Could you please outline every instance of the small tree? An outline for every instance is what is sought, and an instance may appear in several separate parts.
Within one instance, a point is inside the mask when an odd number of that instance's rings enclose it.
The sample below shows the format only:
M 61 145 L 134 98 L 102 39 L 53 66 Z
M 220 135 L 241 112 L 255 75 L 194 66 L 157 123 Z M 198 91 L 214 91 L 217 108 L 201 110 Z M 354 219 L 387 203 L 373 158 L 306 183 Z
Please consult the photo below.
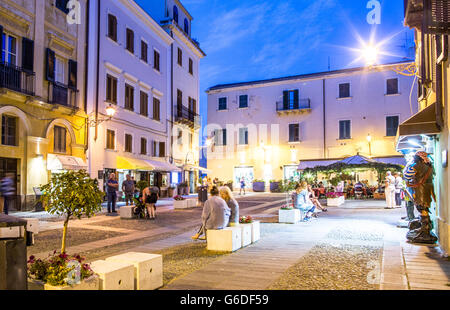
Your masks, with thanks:
M 91 218 L 97 212 L 101 212 L 101 204 L 103 200 L 104 194 L 98 187 L 98 180 L 90 178 L 89 174 L 83 170 L 79 171 L 69 171 L 64 173 L 56 174 L 52 177 L 49 183 L 41 187 L 42 195 L 41 200 L 45 206 L 46 211 L 52 214 L 65 217 L 64 224 L 61 250 L 61 254 L 65 253 L 67 231 L 69 220 L 73 217 L 80 219 L 83 214 Z

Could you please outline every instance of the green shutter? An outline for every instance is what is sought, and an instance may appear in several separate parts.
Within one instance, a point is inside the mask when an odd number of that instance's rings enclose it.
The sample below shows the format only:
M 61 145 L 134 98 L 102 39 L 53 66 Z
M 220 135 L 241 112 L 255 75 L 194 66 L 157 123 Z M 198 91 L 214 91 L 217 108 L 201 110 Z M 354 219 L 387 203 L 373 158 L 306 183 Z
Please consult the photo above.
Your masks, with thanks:
M 289 91 L 283 91 L 283 109 L 287 110 L 289 106 Z
M 55 53 L 51 49 L 47 48 L 46 53 L 46 79 L 49 81 L 54 82 L 55 80 Z
M 34 41 L 28 39 L 24 37 L 22 40 L 22 67 L 25 71 L 32 72 L 33 72 L 34 68 Z
M 297 89 L 298 90 L 294 90 L 294 109 L 298 109 L 299 107 L 299 90 Z
M 0 62 L 3 61 L 2 57 L 3 41 L 3 26 L 0 25 Z

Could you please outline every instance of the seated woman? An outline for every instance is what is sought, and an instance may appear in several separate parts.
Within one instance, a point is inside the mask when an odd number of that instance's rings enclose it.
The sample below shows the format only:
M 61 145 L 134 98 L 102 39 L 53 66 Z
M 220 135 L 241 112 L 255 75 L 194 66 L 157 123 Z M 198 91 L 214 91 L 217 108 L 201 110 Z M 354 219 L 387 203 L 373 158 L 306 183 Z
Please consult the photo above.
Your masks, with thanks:
M 315 208 L 314 204 L 309 200 L 309 195 L 308 186 L 306 182 L 301 182 L 301 183 L 297 185 L 294 195 L 294 208 L 296 208 L 302 210 L 305 214 L 303 221 L 307 221 L 311 220 L 311 216 L 313 216 Z
M 217 187 L 213 186 L 210 193 L 211 197 L 206 201 L 203 209 L 202 218 L 202 225 L 197 234 L 191 237 L 194 240 L 198 239 L 202 240 L 206 240 L 206 237 L 199 238 L 203 235 L 206 235 L 206 230 L 218 230 L 226 228 L 228 225 L 231 212 L 226 203 L 223 199 L 219 197 L 219 191 Z
M 228 186 L 224 186 L 219 188 L 220 198 L 224 199 L 231 211 L 231 214 L 229 220 L 229 226 L 231 226 L 239 224 L 239 206 L 238 202 L 234 199 L 233 195 L 229 187 Z
M 314 191 L 309 184 L 307 187 L 310 194 L 309 198 L 312 203 L 313 203 L 315 207 L 324 212 L 326 212 L 328 211 L 327 208 L 323 208 L 319 201 L 316 197 Z

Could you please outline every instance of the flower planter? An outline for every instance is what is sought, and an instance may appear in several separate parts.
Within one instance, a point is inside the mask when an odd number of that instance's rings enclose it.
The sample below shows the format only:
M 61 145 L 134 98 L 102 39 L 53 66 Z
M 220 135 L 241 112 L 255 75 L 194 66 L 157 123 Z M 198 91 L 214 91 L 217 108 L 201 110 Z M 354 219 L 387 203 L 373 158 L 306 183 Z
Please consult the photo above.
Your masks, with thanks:
M 253 185 L 253 191 L 256 192 L 265 192 L 265 182 L 254 182 Z
M 188 208 L 188 201 L 186 200 L 174 200 L 174 209 L 184 209 Z
M 271 182 L 270 185 L 270 192 L 279 192 L 280 190 L 280 183 L 278 182 Z
M 82 281 L 78 284 L 76 284 L 72 286 L 69 285 L 65 286 L 53 286 L 49 284 L 44 284 L 43 282 L 34 280 L 28 280 L 28 290 L 99 290 L 100 286 L 100 283 L 98 275 L 94 275 L 89 278 Z
M 327 206 L 335 206 L 337 207 L 343 205 L 345 202 L 345 197 L 343 196 L 341 196 L 337 198 L 327 198 Z
M 168 190 L 168 197 L 171 198 L 174 196 L 175 188 L 169 187 Z
M 228 187 L 232 192 L 233 190 L 233 183 L 229 183 L 225 185 Z
M 287 210 L 280 209 L 279 212 L 279 223 L 282 223 L 295 224 L 301 221 L 301 213 L 299 209 L 290 209 L 292 210 L 285 209 Z
M 252 242 L 252 224 L 250 223 L 248 224 L 239 224 L 236 226 L 234 227 L 238 227 L 240 228 L 242 233 L 241 240 L 242 244 L 240 245 L 243 247 L 245 247 L 251 244 Z

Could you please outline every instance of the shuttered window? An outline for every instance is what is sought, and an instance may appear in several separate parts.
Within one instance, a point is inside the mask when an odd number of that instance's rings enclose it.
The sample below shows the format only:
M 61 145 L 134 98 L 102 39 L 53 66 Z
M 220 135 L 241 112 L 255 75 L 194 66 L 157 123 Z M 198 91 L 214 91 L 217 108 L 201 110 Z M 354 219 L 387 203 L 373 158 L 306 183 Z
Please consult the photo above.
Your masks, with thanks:
M 239 131 L 239 144 L 242 145 L 248 145 L 248 128 L 240 128 Z
M 227 131 L 226 129 L 223 129 L 219 130 L 215 130 L 214 133 L 214 137 L 215 145 L 218 146 L 226 146 L 227 144 Z
M 343 84 L 339 84 L 339 98 L 349 98 L 350 96 L 350 83 L 341 83 Z
M 189 72 L 192 76 L 193 74 L 193 61 L 190 57 L 189 59 Z
M 392 79 L 388 79 L 386 83 L 387 83 L 387 95 L 399 94 L 398 93 L 398 79 L 396 78 Z
M 247 108 L 248 106 L 248 95 L 243 95 L 239 96 L 239 108 Z
M 2 145 L 15 146 L 16 146 L 18 141 L 17 140 L 16 135 L 17 137 L 17 118 L 12 116 L 4 115 L 3 113 L 2 118 L 2 137 L 1 135 L 2 142 L 1 140 Z
M 300 142 L 300 128 L 299 124 L 289 124 L 289 142 Z
M 178 65 L 182 66 L 183 59 L 182 52 L 182 51 L 179 47 L 178 50 Z
M 351 121 L 349 120 L 342 120 L 344 121 L 339 121 L 339 139 L 343 140 L 344 139 L 351 139 Z
M 131 86 L 127 84 L 125 84 L 125 109 L 132 111 L 134 111 L 134 88 Z
M 386 118 L 386 136 L 396 136 L 399 124 L 399 117 L 397 116 L 389 116 L 387 117 Z
M 154 50 L 154 69 L 158 71 L 159 73 L 160 71 L 160 55 L 158 51 Z
M 77 62 L 72 60 L 69 60 L 69 66 L 68 64 L 69 69 L 68 84 L 69 87 L 73 89 L 76 89 L 77 87 Z
M 148 94 L 142 91 L 140 93 L 140 114 L 147 117 L 148 115 Z
M 141 150 L 140 154 L 143 155 L 147 155 L 147 139 L 143 138 L 141 138 Z
M 157 98 L 153 98 L 153 119 L 157 121 L 159 121 L 161 120 L 160 113 L 160 100 Z
M 66 153 L 66 128 L 58 126 L 54 126 L 54 152 L 61 153 Z
M 47 48 L 46 53 L 46 79 L 49 81 L 54 82 L 55 80 L 55 65 L 56 59 L 54 51 L 51 51 L 53 50 Z
M 106 148 L 110 150 L 114 150 L 115 148 L 115 131 L 107 129 L 107 143 Z
M 289 110 L 298 109 L 299 107 L 299 91 L 298 89 L 296 90 L 292 90 L 284 91 L 283 94 L 283 106 L 284 110 Z
M 132 135 L 128 134 L 125 134 L 125 152 L 133 153 L 132 152 L 132 144 L 133 140 Z
M 134 34 L 133 30 L 127 28 L 126 33 L 126 49 L 132 53 L 134 54 Z
M 165 154 L 165 142 L 159 142 L 159 157 L 163 157 L 167 156 Z
M 28 72 L 33 72 L 34 70 L 34 41 L 30 40 L 26 38 L 22 38 L 22 69 Z
M 118 42 L 117 41 L 117 18 L 113 15 L 109 14 L 108 17 L 108 37 L 114 41 Z
M 221 98 L 219 98 L 219 103 L 218 108 L 219 112 L 221 110 L 227 110 L 227 98 L 225 97 Z
M 107 101 L 114 104 L 117 104 L 117 79 L 114 77 L 110 75 L 107 75 L 106 100 Z
M 145 62 L 146 64 L 148 61 L 148 46 L 146 42 L 142 41 L 141 42 L 141 60 Z

